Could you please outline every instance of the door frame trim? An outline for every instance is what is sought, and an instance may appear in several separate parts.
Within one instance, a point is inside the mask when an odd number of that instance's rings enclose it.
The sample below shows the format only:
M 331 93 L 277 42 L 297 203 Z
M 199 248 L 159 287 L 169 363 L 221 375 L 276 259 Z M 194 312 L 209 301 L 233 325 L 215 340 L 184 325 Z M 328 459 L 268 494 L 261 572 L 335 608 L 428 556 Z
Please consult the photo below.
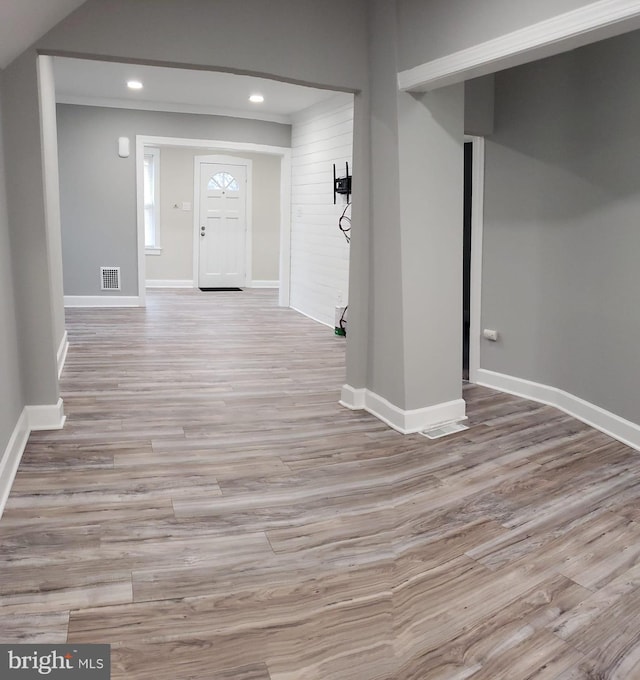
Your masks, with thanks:
M 246 171 L 245 218 L 246 224 L 245 245 L 245 258 L 244 286 L 250 286 L 252 279 L 252 259 L 253 255 L 252 240 L 252 232 L 253 228 L 252 219 L 253 190 L 252 179 L 252 160 L 240 157 L 215 154 L 216 155 L 199 155 L 194 157 L 194 191 L 193 214 L 193 282 L 194 288 L 199 288 L 199 268 L 200 242 L 199 235 L 200 199 L 201 163 L 208 163 L 244 166 Z
M 279 296 L 279 306 L 290 307 L 290 289 L 291 267 L 290 259 L 291 239 L 291 148 L 247 142 L 235 142 L 219 140 L 210 140 L 141 135 L 136 135 L 136 164 L 137 210 L 138 290 L 140 305 L 145 307 L 145 284 L 146 280 L 145 269 L 144 229 L 143 160 L 145 146 L 166 146 L 199 148 L 214 153 L 229 151 L 280 156 L 280 239 Z

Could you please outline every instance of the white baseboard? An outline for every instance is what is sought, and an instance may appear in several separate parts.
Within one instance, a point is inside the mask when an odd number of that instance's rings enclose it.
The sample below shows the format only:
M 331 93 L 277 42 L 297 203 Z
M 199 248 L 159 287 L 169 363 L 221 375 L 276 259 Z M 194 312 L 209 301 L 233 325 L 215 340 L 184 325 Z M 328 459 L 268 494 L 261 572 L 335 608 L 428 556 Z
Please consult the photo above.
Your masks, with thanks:
M 466 419 L 465 409 L 466 405 L 463 399 L 454 400 L 419 409 L 402 410 L 383 397 L 365 388 L 354 388 L 345 384 L 342 389 L 340 404 L 352 410 L 365 410 L 387 424 L 400 433 L 407 434 L 418 432 L 448 423 L 461 421 Z
M 328 323 L 317 318 L 295 307 L 291 306 L 290 308 L 308 318 L 316 322 L 326 326 L 333 329 L 334 327 L 333 323 Z
M 63 401 L 60 397 L 56 404 L 48 405 L 34 405 L 25 407 L 30 431 L 63 429 L 66 418 L 63 407 Z
M 26 407 L 20 416 L 2 457 L 0 460 L 0 517 L 2 516 L 16 473 L 27 443 L 30 432 Z
M 477 384 L 522 397 L 541 403 L 555 407 L 598 430 L 637 450 L 640 450 L 640 426 L 613 413 L 562 390 L 554 387 L 483 369 L 479 369 Z
M 253 288 L 273 288 L 278 289 L 280 284 L 278 280 L 252 280 L 248 287 Z
M 136 296 L 64 296 L 64 307 L 138 307 L 143 305 L 140 297 Z
M 68 336 L 68 332 L 65 330 L 64 334 L 57 352 L 57 358 L 58 378 L 60 378 L 65 364 L 68 351 L 69 347 Z
M 145 285 L 146 288 L 194 288 L 197 286 L 192 279 L 186 280 L 175 280 L 171 279 L 169 280 L 146 280 Z
M 367 389 L 363 388 L 354 388 L 351 386 L 346 384 L 342 386 L 341 394 L 341 398 L 339 402 L 341 405 L 352 410 L 361 410 L 365 409 Z
M 25 406 L 18 420 L 0 461 L 0 518 L 2 515 L 31 431 L 40 430 L 61 429 L 64 425 L 65 419 L 63 407 L 63 400 L 59 399 L 57 403 L 52 405 Z

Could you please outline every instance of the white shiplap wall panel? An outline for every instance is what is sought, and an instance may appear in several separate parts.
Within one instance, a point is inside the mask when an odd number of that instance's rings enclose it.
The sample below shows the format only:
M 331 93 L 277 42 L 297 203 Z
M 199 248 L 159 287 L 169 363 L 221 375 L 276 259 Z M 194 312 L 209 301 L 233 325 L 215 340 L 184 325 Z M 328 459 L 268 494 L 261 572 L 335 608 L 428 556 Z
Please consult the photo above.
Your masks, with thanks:
M 342 94 L 295 114 L 292 127 L 292 224 L 291 247 L 291 306 L 316 320 L 333 326 L 335 306 L 348 304 L 349 246 L 338 228 L 338 221 L 347 201 L 338 195 L 337 205 L 333 205 L 333 163 L 337 165 L 337 176 L 344 176 L 345 162 L 349 163 L 351 173 L 353 137 L 353 95 Z
M 315 142 L 321 142 L 333 139 L 343 134 L 349 134 L 352 122 L 348 115 L 344 115 L 339 120 L 334 117 L 330 116 L 325 117 L 317 121 L 312 125 L 301 125 L 300 133 L 300 137 L 307 137 Z
M 338 134 L 337 129 L 346 125 L 347 129 L 351 121 L 352 112 L 348 109 L 352 104 L 347 101 L 352 95 L 338 95 L 331 99 L 297 113 L 294 117 L 301 136 L 310 135 L 315 139 L 325 139 L 333 137 Z M 339 106 L 346 103 L 348 107 L 340 110 L 335 109 L 336 102 Z M 310 112 L 313 118 L 308 117 Z
M 310 159 L 315 160 L 315 154 L 330 151 L 338 152 L 351 142 L 352 138 L 352 133 L 344 133 L 344 132 L 331 138 L 305 142 L 305 153 L 299 157 L 302 163 Z M 313 139 L 310 135 L 308 139 Z

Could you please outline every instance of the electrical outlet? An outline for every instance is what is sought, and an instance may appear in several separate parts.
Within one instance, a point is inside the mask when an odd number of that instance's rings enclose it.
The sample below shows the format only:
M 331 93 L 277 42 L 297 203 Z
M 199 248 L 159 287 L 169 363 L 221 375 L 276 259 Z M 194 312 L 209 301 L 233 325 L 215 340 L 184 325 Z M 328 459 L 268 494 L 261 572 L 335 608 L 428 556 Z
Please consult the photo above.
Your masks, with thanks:
M 342 306 L 343 302 L 343 296 L 342 292 L 338 292 L 336 295 L 336 305 L 338 306 Z

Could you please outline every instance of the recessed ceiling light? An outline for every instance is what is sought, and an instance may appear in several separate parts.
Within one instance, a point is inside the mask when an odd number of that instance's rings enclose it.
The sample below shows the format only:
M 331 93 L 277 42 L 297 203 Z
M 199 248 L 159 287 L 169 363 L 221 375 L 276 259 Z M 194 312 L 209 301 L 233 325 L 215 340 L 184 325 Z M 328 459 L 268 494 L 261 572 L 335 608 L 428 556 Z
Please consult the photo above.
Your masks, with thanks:
M 264 102 L 264 98 L 265 97 L 260 94 L 253 94 L 249 97 L 249 101 L 253 103 L 260 103 Z
M 135 90 L 139 90 L 143 88 L 143 84 L 140 81 L 136 80 L 129 80 L 127 83 L 127 88 Z

